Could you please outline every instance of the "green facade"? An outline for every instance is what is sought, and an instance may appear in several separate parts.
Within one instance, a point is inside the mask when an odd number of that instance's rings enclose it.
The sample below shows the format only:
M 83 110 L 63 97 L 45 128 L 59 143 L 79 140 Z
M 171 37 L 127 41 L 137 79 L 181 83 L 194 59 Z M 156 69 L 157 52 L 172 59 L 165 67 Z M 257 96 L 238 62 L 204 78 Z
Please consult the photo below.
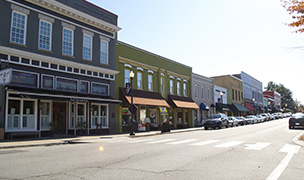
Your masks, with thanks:
M 148 91 L 148 74 L 152 75 L 153 83 L 153 92 L 159 93 L 164 99 L 168 100 L 168 96 L 170 93 L 170 80 L 173 80 L 173 95 L 184 96 L 184 90 L 183 88 L 185 83 L 186 89 L 186 97 L 192 97 L 192 86 L 191 81 L 192 68 L 188 66 L 182 64 L 168 59 L 133 46 L 122 42 L 118 42 L 116 48 L 116 68 L 120 72 L 116 77 L 116 83 L 117 89 L 120 88 L 125 87 L 125 71 L 126 69 L 134 71 L 135 76 L 133 80 L 133 88 L 137 90 L 137 73 L 138 71 L 142 72 L 142 88 L 141 90 Z M 173 121 L 176 121 L 178 112 L 183 113 L 183 122 L 185 119 L 188 114 L 188 123 L 190 127 L 192 127 L 193 111 L 189 109 L 182 109 L 174 108 L 173 113 Z M 118 108 L 117 116 L 118 131 L 122 133 L 122 124 L 120 115 L 122 114 L 122 108 Z M 180 93 L 177 93 L 177 85 L 178 81 L 180 84 Z M 162 90 L 161 85 L 161 77 L 164 81 L 164 90 Z M 177 124 L 178 123 L 174 122 L 174 128 L 177 128 Z M 119 97 L 119 90 L 117 90 L 117 97 Z M 160 116 L 159 111 L 157 111 L 157 116 Z M 161 124 L 160 120 L 156 121 Z M 149 113 L 147 110 L 147 115 Z

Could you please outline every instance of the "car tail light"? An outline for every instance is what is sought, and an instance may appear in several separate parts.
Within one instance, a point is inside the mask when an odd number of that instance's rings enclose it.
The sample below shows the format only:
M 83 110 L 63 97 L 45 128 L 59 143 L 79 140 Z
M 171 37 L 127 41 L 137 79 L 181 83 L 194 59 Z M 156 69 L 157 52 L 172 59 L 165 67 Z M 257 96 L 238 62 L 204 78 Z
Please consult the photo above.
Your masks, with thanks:
M 293 126 L 294 124 L 293 123 L 289 124 Z

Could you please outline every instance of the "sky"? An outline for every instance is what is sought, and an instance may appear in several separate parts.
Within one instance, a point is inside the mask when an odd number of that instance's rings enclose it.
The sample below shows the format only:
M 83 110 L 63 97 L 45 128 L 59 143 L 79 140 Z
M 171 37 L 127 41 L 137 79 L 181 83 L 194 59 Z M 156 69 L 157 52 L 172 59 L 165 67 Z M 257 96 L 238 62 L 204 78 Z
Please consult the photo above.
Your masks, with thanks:
M 304 94 L 302 90 L 304 86 L 302 82 L 302 73 L 304 69 L 304 49 L 297 48 L 304 45 L 304 34 L 294 33 L 295 28 L 291 28 L 285 25 L 293 20 L 288 13 L 282 6 L 280 0 L 161 0 L 146 1 L 142 0 L 88 0 L 88 1 L 117 15 L 118 15 L 118 25 L 121 29 L 118 33 L 118 40 L 178 62 L 186 65 L 192 67 L 193 72 L 208 77 L 232 74 L 238 74 L 243 71 L 262 82 L 265 88 L 270 80 L 277 84 L 282 84 L 293 92 L 293 99 L 304 103 Z

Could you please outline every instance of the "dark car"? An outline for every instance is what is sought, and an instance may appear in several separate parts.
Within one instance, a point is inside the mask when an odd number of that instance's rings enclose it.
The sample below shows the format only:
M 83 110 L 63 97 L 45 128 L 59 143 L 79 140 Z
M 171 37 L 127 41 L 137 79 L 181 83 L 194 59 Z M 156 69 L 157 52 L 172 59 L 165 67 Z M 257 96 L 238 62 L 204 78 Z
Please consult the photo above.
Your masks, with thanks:
M 216 128 L 221 129 L 223 126 L 227 128 L 229 127 L 228 117 L 224 114 L 213 114 L 215 115 L 211 115 L 206 121 L 204 125 L 205 130 L 208 130 L 210 128 Z
M 294 114 L 290 117 L 289 122 L 289 129 L 293 129 L 297 127 L 302 128 L 304 128 L 304 114 L 302 113 L 297 113 L 295 114 Z

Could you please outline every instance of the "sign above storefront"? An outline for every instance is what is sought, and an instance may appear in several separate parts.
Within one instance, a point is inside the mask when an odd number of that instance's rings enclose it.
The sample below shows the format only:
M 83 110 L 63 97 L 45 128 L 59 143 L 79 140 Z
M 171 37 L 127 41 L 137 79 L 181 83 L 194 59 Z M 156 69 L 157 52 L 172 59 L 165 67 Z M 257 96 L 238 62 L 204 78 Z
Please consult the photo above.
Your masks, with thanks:
M 70 101 L 75 102 L 89 102 L 88 99 L 72 98 L 70 98 Z
M 6 68 L 8 69 L 4 69 L 0 71 L 0 84 L 3 85 L 9 84 L 12 80 L 12 68 Z

